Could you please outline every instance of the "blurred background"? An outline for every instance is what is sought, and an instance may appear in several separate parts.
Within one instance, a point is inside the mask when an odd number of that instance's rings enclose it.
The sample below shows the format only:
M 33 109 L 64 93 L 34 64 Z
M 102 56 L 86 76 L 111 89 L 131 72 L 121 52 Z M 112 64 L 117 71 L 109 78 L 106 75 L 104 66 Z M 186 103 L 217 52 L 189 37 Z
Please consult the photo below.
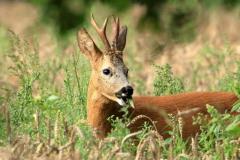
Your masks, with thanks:
M 92 12 L 100 25 L 108 15 L 115 15 L 120 17 L 121 24 L 128 25 L 128 35 L 124 58 L 130 69 L 130 79 L 137 89 L 137 94 L 151 94 L 153 91 L 153 84 L 155 72 L 155 65 L 162 66 L 166 64 L 170 64 L 173 74 L 182 79 L 186 90 L 196 90 L 200 91 L 209 90 L 215 90 L 219 83 L 219 80 L 228 72 L 235 72 L 240 55 L 240 0 L 142 0 L 98 0 L 94 1 L 82 0 L 0 0 L 0 58 L 0 77 L 1 83 L 16 87 L 18 86 L 18 81 L 16 77 L 8 74 L 8 69 L 11 63 L 7 58 L 9 41 L 8 38 L 8 32 L 14 32 L 21 38 L 26 39 L 31 44 L 37 43 L 40 62 L 43 63 L 47 61 L 56 61 L 63 62 L 76 48 L 76 33 L 80 27 L 86 27 L 99 46 L 102 46 L 96 33 L 90 25 L 90 16 Z M 61 70 L 53 82 L 62 85 L 64 77 Z

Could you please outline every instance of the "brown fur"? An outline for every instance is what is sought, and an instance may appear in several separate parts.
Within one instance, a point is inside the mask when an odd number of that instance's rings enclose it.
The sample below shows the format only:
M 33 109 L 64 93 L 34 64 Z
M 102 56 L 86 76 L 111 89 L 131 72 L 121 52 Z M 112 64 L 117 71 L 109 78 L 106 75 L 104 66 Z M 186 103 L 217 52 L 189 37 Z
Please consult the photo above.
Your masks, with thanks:
M 101 52 L 85 29 L 81 29 L 78 33 L 78 42 L 80 50 L 91 61 L 92 71 L 88 88 L 87 109 L 87 117 L 88 123 L 94 128 L 97 137 L 102 138 L 106 137 L 111 130 L 111 125 L 107 119 L 111 116 L 121 117 L 123 115 L 120 111 L 122 102 L 120 98 L 116 97 L 116 92 L 129 84 L 127 77 L 127 69 L 122 58 L 122 53 L 126 43 L 127 27 L 122 27 L 120 28 L 118 19 L 114 19 L 115 23 L 114 26 L 116 31 L 120 31 L 114 33 L 115 37 L 111 49 L 109 43 L 105 35 L 107 23 L 104 23 L 103 29 L 99 29 L 95 21 L 92 16 L 92 22 L 102 39 L 107 49 L 105 52 Z M 192 124 L 193 120 L 192 118 L 198 114 L 196 113 L 201 113 L 206 114 L 206 103 L 216 107 L 218 111 L 222 113 L 230 110 L 232 106 L 238 99 L 235 94 L 226 92 L 193 92 L 191 93 L 185 93 L 169 96 L 143 96 L 133 97 L 135 108 L 130 110 L 129 118 L 133 118 L 139 115 L 145 115 L 157 122 L 156 125 L 158 132 L 165 137 L 167 136 L 166 131 L 170 129 L 166 120 L 167 120 L 165 116 L 170 113 L 176 115 L 181 116 L 183 120 L 183 137 L 186 138 L 195 134 L 199 131 L 199 127 Z M 140 119 L 129 126 L 132 132 L 138 130 L 146 119 Z M 102 71 L 107 68 L 111 68 L 111 75 L 104 75 Z
M 163 114 L 165 113 L 169 114 L 170 113 L 176 115 L 180 115 L 183 120 L 183 134 L 182 132 L 184 138 L 195 135 L 199 131 L 199 127 L 197 125 L 193 125 L 193 117 L 200 113 L 207 114 L 206 105 L 207 104 L 217 107 L 216 108 L 220 113 L 224 113 L 226 111 L 230 111 L 233 105 L 238 99 L 235 94 L 226 92 L 192 92 L 190 93 L 184 93 L 175 95 L 167 96 L 144 96 L 134 97 L 134 101 L 136 108 L 134 111 L 134 116 L 141 114 L 143 114 L 151 118 L 152 120 L 157 122 L 156 125 L 159 133 L 164 136 L 168 136 L 165 133 L 167 128 L 169 129 Z M 140 123 L 133 127 L 137 128 Z

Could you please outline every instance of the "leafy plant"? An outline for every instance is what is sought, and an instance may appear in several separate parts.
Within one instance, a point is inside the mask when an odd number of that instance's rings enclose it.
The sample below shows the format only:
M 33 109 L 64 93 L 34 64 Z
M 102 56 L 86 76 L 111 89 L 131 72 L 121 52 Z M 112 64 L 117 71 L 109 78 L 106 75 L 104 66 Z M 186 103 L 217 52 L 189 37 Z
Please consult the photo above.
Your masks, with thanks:
M 198 138 L 199 138 L 198 142 L 200 147 L 203 152 L 207 152 L 212 155 L 216 158 L 220 158 L 222 155 L 227 158 L 231 158 L 235 149 L 238 145 L 238 144 L 234 142 L 235 137 L 238 137 L 240 134 L 240 130 L 239 126 L 240 124 L 239 120 L 240 116 L 239 115 L 235 116 L 228 113 L 222 114 L 219 113 L 213 106 L 207 105 L 207 110 L 209 114 L 209 117 L 204 116 L 202 115 L 196 119 L 196 123 L 200 125 L 200 128 L 201 132 Z
M 154 95 L 167 95 L 176 93 L 180 93 L 180 92 L 184 91 L 184 87 L 182 81 L 178 78 L 174 76 L 171 70 L 170 64 L 169 66 L 168 64 L 162 67 L 158 66 L 155 66 L 156 70 L 156 75 L 154 81 Z
M 222 90 L 235 92 L 236 94 L 240 95 L 240 61 L 237 61 L 237 68 L 236 72 L 230 73 L 227 74 L 224 78 L 220 80 L 219 85 L 220 86 Z

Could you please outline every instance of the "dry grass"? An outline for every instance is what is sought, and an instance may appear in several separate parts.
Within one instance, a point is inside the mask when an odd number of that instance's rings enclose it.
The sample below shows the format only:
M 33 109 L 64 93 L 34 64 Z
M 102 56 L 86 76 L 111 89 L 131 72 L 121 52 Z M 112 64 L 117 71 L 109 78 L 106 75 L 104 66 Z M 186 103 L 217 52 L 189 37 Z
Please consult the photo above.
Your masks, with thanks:
M 53 159 L 60 160 L 73 160 L 86 159 L 81 154 L 76 146 L 77 146 L 77 141 L 87 141 L 83 149 L 87 151 L 87 159 L 94 160 L 98 159 L 105 160 L 115 159 L 120 160 L 131 159 L 140 160 L 155 159 L 153 160 L 166 159 L 174 160 L 183 159 L 198 159 L 209 160 L 213 158 L 212 152 L 202 152 L 199 147 L 199 139 L 198 135 L 191 139 L 188 149 L 182 148 L 177 154 L 175 148 L 182 142 L 179 142 L 179 135 L 181 138 L 182 126 L 181 116 L 177 118 L 170 115 L 168 115 L 170 124 L 173 128 L 173 134 L 171 137 L 172 141 L 168 142 L 163 139 L 163 138 L 154 128 L 142 135 L 138 142 L 135 137 L 143 133 L 140 131 L 126 135 L 119 140 L 117 137 L 108 137 L 102 140 L 100 140 L 93 138 L 87 139 L 82 130 L 78 126 L 80 125 L 69 125 L 66 121 L 64 117 L 60 118 L 60 113 L 53 124 L 48 117 L 47 119 L 40 118 L 40 114 L 37 110 L 34 116 L 34 130 L 36 131 L 34 139 L 28 136 L 13 136 L 10 130 L 8 134 L 10 142 L 9 145 L 0 148 L 0 160 L 22 160 L 20 159 L 29 160 L 49 160 Z M 240 138 L 228 142 L 238 147 L 234 148 L 233 154 L 230 158 L 234 160 L 240 158 Z M 226 159 L 224 151 L 224 146 L 221 141 L 216 141 L 214 150 L 215 154 L 221 155 L 220 159 Z M 130 145 L 136 145 L 136 151 L 133 152 L 125 149 L 127 143 L 132 140 L 136 141 Z M 154 127 L 154 122 L 149 117 L 143 116 L 139 116 L 128 123 L 127 126 L 132 124 L 139 119 L 144 118 L 149 119 Z M 40 132 L 40 125 L 44 123 L 48 130 L 47 137 Z M 10 123 L 6 128 L 13 128 Z M 10 121 L 10 116 L 5 117 Z M 63 137 L 66 141 L 62 142 Z

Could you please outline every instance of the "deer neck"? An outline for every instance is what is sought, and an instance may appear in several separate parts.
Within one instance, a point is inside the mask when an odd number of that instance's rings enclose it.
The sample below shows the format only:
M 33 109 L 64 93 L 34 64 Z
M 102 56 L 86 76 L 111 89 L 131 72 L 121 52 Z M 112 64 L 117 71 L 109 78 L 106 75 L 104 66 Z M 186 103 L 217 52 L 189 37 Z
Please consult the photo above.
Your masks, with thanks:
M 88 88 L 87 108 L 87 119 L 88 123 L 92 126 L 97 137 L 101 138 L 106 137 L 107 133 L 110 132 L 111 128 L 111 125 L 108 119 L 110 116 L 115 115 L 113 116 L 118 115 L 120 108 L 120 106 L 115 102 L 109 99 L 100 93 L 92 84 L 91 78 L 90 81 Z

